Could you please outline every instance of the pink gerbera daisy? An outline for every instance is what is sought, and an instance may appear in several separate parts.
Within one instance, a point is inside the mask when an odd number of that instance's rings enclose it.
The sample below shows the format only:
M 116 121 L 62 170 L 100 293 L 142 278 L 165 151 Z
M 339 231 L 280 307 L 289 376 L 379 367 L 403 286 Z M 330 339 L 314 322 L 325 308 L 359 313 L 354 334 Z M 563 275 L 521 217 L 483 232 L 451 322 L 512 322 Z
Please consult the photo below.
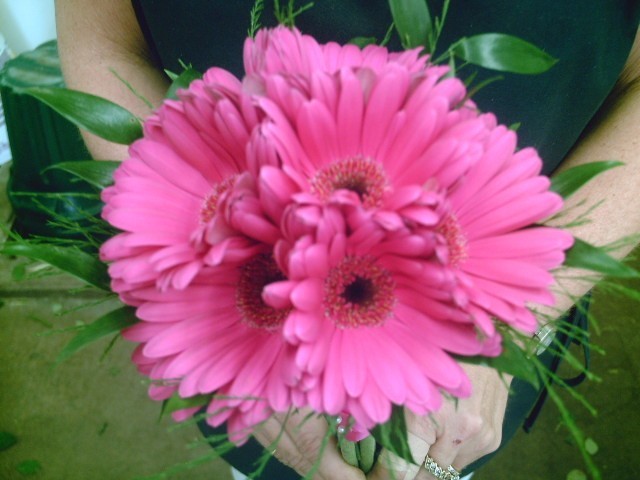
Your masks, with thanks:
M 134 143 L 130 149 L 130 156 L 114 174 L 115 185 L 104 190 L 103 218 L 123 232 L 105 243 L 101 251 L 103 260 L 113 262 L 110 267 L 114 290 L 124 292 L 143 285 L 154 284 L 161 288 L 184 288 L 206 265 L 215 265 L 228 256 L 234 259 L 247 257 L 256 253 L 255 243 L 231 228 L 218 213 L 218 206 L 224 196 L 233 186 L 239 174 L 247 170 L 246 147 L 252 131 L 258 120 L 258 113 L 241 91 L 240 81 L 222 69 L 212 69 L 200 80 L 193 82 L 189 89 L 180 91 L 180 101 L 167 100 L 144 124 L 144 138 Z M 264 238 L 273 241 L 274 230 Z
M 463 181 L 451 186 L 447 194 L 449 205 L 436 229 L 445 240 L 446 247 L 441 247 L 438 252 L 444 262 L 450 264 L 458 279 L 460 289 L 469 302 L 467 308 L 485 333 L 491 335 L 494 328 L 492 318 L 498 318 L 528 333 L 535 331 L 537 320 L 529 308 L 534 304 L 552 305 L 555 299 L 549 290 L 554 278 L 548 271 L 561 265 L 564 260 L 564 251 L 572 245 L 574 239 L 568 231 L 536 225 L 562 208 L 562 198 L 549 190 L 550 180 L 540 174 L 542 162 L 534 149 L 528 148 L 516 152 L 516 134 L 503 126 L 495 126 L 495 118 L 488 114 L 485 118 L 492 130 L 489 147 L 481 158 L 467 173 Z
M 304 35 L 297 29 L 280 26 L 273 29 L 263 29 L 257 32 L 255 38 L 249 38 L 245 41 L 243 58 L 245 71 L 248 77 L 276 74 L 287 74 L 300 75 L 307 78 L 318 72 L 334 73 L 344 68 L 365 67 L 377 72 L 384 68 L 389 63 L 399 63 L 414 72 L 424 69 L 428 58 L 420 55 L 422 49 L 418 48 L 402 52 L 394 53 L 383 47 L 376 45 L 369 45 L 362 49 L 352 44 L 343 45 L 333 42 L 319 44 L 312 36 Z
M 274 308 L 264 303 L 261 296 L 263 288 L 273 282 L 280 281 L 285 278 L 269 253 L 260 253 L 240 264 L 219 266 L 215 269 L 204 271 L 197 275 L 186 289 L 169 288 L 162 292 L 153 287 L 137 290 L 134 295 L 141 302 L 136 314 L 143 321 L 123 331 L 125 338 L 140 343 L 133 357 L 141 372 L 153 380 L 149 395 L 156 400 L 166 399 L 177 392 L 183 399 L 203 394 L 215 394 L 207 408 L 209 424 L 217 426 L 227 421 L 230 439 L 240 444 L 250 435 L 252 427 L 268 418 L 275 411 L 287 411 L 291 404 L 290 386 L 295 384 L 301 376 L 294 364 L 294 349 L 283 339 L 282 326 L 290 308 Z M 182 419 L 192 414 L 193 410 L 182 411 L 177 418 Z
M 454 278 L 435 256 L 439 235 L 427 229 L 417 229 L 414 233 L 386 231 L 375 223 L 365 220 L 357 227 L 352 221 L 348 229 L 342 208 L 330 205 L 322 208 L 315 235 L 304 235 L 289 247 L 281 243 L 277 250 L 279 263 L 285 265 L 287 279 L 266 286 L 263 296 L 268 305 L 292 309 L 285 322 L 283 332 L 286 339 L 297 347 L 296 362 L 303 375 L 291 398 L 297 407 L 310 405 L 314 410 L 334 415 L 344 411 L 350 413 L 358 424 L 366 428 L 388 420 L 392 404 L 403 405 L 420 414 L 437 410 L 441 402 L 440 389 L 460 397 L 470 394 L 470 385 L 462 369 L 449 354 L 474 355 L 494 355 L 499 353 L 499 337 L 481 338 L 471 317 L 453 302 L 447 307 L 443 300 L 451 297 Z M 297 215 L 297 210 L 291 209 L 285 215 Z
M 466 89 L 458 79 L 442 78 L 447 69 L 429 68 L 417 75 L 400 65 L 390 63 L 377 74 L 369 69 L 343 69 L 337 74 L 317 72 L 305 79 L 276 75 L 266 77 L 264 95 L 257 100 L 268 118 L 258 127 L 253 142 L 271 145 L 282 164 L 278 167 L 264 166 L 259 173 L 260 199 L 275 198 L 282 205 L 292 200 L 301 204 L 318 205 L 334 203 L 356 207 L 385 228 L 391 230 L 404 228 L 407 224 L 433 226 L 440 220 L 434 201 L 434 178 L 450 186 L 483 155 L 490 130 L 471 102 L 465 102 Z

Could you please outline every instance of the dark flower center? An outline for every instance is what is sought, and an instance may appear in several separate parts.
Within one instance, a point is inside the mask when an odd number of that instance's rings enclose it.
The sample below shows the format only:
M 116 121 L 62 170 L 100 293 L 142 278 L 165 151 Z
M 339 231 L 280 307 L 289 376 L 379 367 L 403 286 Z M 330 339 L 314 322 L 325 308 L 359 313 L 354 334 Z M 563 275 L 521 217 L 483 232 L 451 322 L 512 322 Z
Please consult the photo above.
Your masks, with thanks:
M 200 219 L 201 223 L 207 223 L 217 214 L 218 204 L 220 197 L 232 187 L 236 179 L 237 175 L 233 175 L 214 185 L 210 194 L 205 199 L 200 212 Z
M 372 301 L 375 295 L 375 286 L 370 278 L 356 277 L 353 282 L 345 286 L 342 296 L 347 303 L 356 304 L 365 304 Z
M 453 213 L 449 213 L 440 223 L 436 228 L 436 231 L 443 236 L 446 241 L 448 249 L 449 262 L 452 266 L 457 267 L 468 258 L 467 243 L 467 239 L 457 218 Z
M 324 305 L 326 315 L 340 328 L 374 327 L 382 325 L 391 314 L 395 303 L 395 283 L 389 271 L 376 265 L 374 257 L 364 256 L 348 256 L 338 265 L 331 270 L 325 282 L 325 292 Z
M 319 170 L 311 180 L 311 191 L 323 201 L 327 201 L 336 190 L 349 190 L 357 194 L 362 204 L 367 208 L 380 207 L 387 187 L 387 179 L 383 168 L 381 164 L 370 159 L 357 156 L 333 163 Z
M 274 282 L 287 280 L 278 267 L 270 254 L 259 254 L 240 267 L 240 276 L 236 293 L 236 305 L 241 314 L 244 323 L 254 328 L 260 328 L 268 330 L 275 330 L 281 326 L 289 313 L 291 309 L 276 309 L 266 304 L 261 297 L 264 287 Z

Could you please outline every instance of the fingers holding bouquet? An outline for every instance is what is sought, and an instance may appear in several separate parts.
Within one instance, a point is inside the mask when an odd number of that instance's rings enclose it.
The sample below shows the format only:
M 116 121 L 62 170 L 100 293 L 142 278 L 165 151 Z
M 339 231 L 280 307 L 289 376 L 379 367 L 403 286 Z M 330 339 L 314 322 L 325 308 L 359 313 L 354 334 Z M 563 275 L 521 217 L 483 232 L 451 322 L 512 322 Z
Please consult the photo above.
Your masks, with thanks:
M 431 480 L 435 478 L 443 480 L 454 480 L 459 478 L 459 472 L 478 459 L 496 450 L 500 446 L 502 426 L 508 395 L 508 385 L 510 379 L 489 368 L 470 365 L 464 367 L 472 382 L 474 387 L 472 396 L 462 399 L 454 399 L 444 402 L 440 410 L 428 416 L 419 416 L 405 409 L 408 434 L 408 444 L 415 462 L 411 463 L 386 450 L 382 451 L 374 468 L 368 476 L 369 480 Z
M 364 472 L 346 463 L 339 450 L 334 436 L 327 437 L 328 425 L 324 418 L 314 414 L 311 409 L 294 411 L 289 414 L 274 414 L 259 428 L 255 430 L 254 437 L 280 461 L 294 469 L 301 475 L 306 475 L 315 469 L 314 479 L 323 480 L 341 479 L 348 480 L 365 480 Z

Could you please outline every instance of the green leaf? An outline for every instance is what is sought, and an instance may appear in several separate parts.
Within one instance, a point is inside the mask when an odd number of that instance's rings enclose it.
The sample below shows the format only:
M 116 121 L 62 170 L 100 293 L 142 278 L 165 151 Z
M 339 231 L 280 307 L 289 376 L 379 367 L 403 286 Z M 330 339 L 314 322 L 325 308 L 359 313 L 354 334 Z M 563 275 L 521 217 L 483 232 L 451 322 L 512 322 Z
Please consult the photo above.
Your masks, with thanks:
M 505 34 L 495 33 L 489 33 L 462 38 L 452 46 L 452 50 L 455 55 L 470 63 L 489 69 L 521 74 L 540 74 L 551 68 L 558 60 L 537 47 L 517 37 Z
M 6 450 L 10 448 L 16 444 L 18 440 L 17 439 L 14 435 L 8 432 L 2 431 L 0 431 L 0 451 L 2 451 Z
M 496 369 L 497 371 L 512 375 L 528 382 L 536 388 L 539 388 L 540 381 L 534 363 L 518 345 L 510 339 L 505 337 L 503 340 L 503 350 L 499 357 L 489 357 L 479 356 L 471 357 L 457 356 L 457 359 L 462 362 L 487 366 Z
M 27 94 L 38 99 L 79 127 L 104 139 L 116 143 L 128 145 L 142 136 L 142 130 L 139 120 L 132 114 L 122 107 L 110 101 L 100 97 L 69 89 L 52 87 L 30 87 L 14 89 L 18 93 Z
M 29 258 L 47 263 L 73 276 L 82 280 L 91 285 L 106 291 L 110 291 L 110 280 L 107 271 L 107 266 L 95 257 L 76 248 L 18 242 L 11 242 L 4 245 L 0 251 L 1 254 L 15 256 L 20 256 Z
M 163 402 L 161 416 L 178 411 L 195 407 L 200 407 L 208 404 L 214 395 L 198 395 L 186 398 L 180 397 L 178 393 L 175 394 Z
M 83 161 L 74 161 L 55 163 L 42 171 L 45 172 L 52 170 L 61 170 L 69 173 L 101 189 L 113 184 L 113 173 L 122 163 L 117 161 L 97 160 L 85 160 Z
M 426 45 L 433 27 L 432 19 L 427 5 L 426 0 L 389 0 L 389 4 L 394 22 L 403 46 L 405 49 L 414 48 Z
M 592 245 L 577 238 L 575 238 L 573 246 L 567 251 L 564 266 L 577 268 L 594 271 L 611 277 L 622 278 L 640 278 L 640 273 L 631 267 L 616 259 L 607 254 L 603 249 Z
M 360 37 L 355 37 L 348 41 L 349 44 L 351 44 L 355 45 L 360 48 L 363 48 L 369 45 L 374 45 L 377 43 L 377 39 L 374 37 L 370 37 L 358 36 Z
M 165 96 L 170 99 L 177 99 L 177 90 L 182 89 L 188 88 L 192 81 L 202 78 L 202 74 L 196 70 L 189 66 L 184 70 L 181 74 L 174 78 Z
M 250 12 L 250 25 L 247 32 L 247 36 L 250 38 L 254 38 L 257 32 L 261 27 L 261 19 L 262 13 L 264 9 L 264 0 L 255 0 L 254 4 Z
M 408 461 L 413 461 L 407 438 L 407 431 L 403 408 L 394 404 L 391 417 L 389 421 L 373 428 L 371 432 L 376 441 L 389 451 Z
M 602 173 L 613 168 L 624 165 L 621 161 L 599 161 L 577 166 L 564 171 L 555 175 L 551 181 L 551 190 L 557 193 L 566 199 L 578 190 L 585 184 L 593 178 Z
M 75 336 L 70 340 L 57 357 L 56 362 L 61 363 L 77 352 L 91 343 L 113 333 L 117 333 L 121 330 L 138 322 L 134 308 L 125 306 L 112 311 L 104 315 L 92 323 L 81 328 Z
M 40 45 L 35 49 L 24 52 L 12 59 L 8 60 L 0 71 L 0 85 L 5 86 L 12 89 L 16 88 L 38 86 L 51 86 L 62 87 L 64 84 L 60 68 L 59 58 L 57 48 L 57 42 L 53 40 Z
M 21 474 L 25 476 L 30 476 L 34 475 L 38 473 L 43 469 L 39 461 L 35 460 L 26 460 L 17 465 L 16 470 Z

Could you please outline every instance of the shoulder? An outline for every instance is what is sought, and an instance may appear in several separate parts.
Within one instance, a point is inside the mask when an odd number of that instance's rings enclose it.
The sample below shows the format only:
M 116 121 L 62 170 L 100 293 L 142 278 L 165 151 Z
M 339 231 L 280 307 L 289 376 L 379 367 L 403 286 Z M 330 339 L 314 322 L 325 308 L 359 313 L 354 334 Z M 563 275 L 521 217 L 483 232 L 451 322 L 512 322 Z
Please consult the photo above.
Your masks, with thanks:
M 111 52 L 115 54 L 119 51 L 142 56 L 146 56 L 146 45 L 130 0 L 114 0 L 95 2 L 95 0 L 56 0 L 56 16 L 59 33 L 59 43 L 71 50 L 92 50 L 102 54 Z

